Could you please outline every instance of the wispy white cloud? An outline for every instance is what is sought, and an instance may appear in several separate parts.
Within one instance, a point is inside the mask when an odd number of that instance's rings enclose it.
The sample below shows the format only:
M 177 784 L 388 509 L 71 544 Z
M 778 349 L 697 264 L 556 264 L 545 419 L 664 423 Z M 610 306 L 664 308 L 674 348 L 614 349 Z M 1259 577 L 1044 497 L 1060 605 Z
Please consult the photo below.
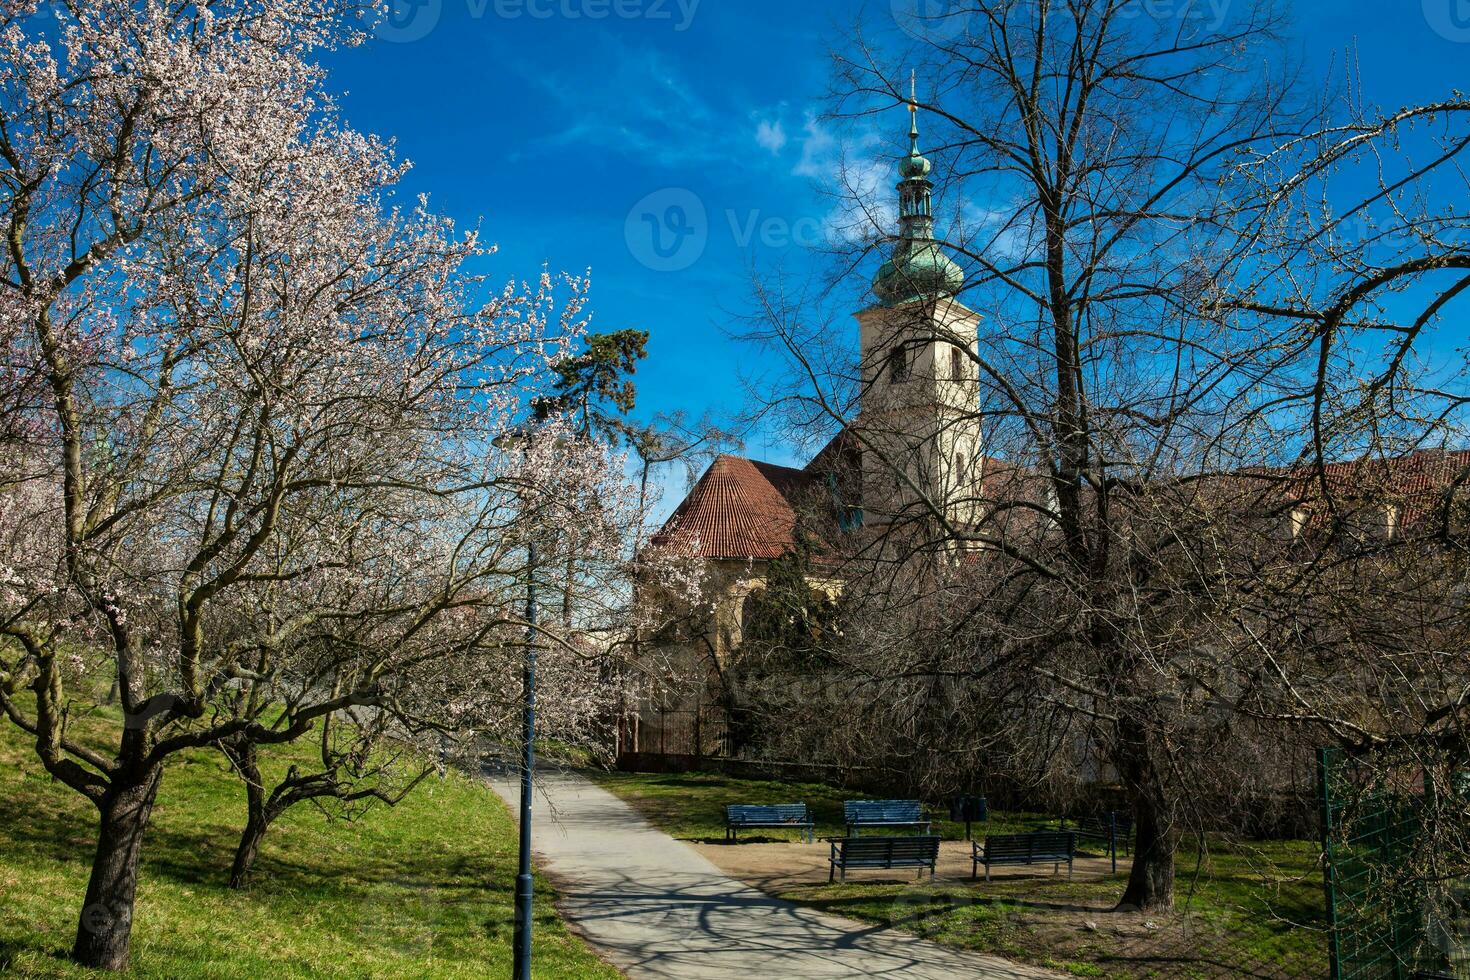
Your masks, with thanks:
M 544 64 L 526 62 L 521 72 L 548 96 L 554 111 L 571 121 L 558 135 L 540 142 L 541 148 L 591 144 L 604 152 L 619 152 L 667 167 L 680 167 L 729 159 L 740 153 L 739 139 L 725 121 L 728 115 L 706 101 L 667 55 L 652 47 L 632 48 L 612 34 L 601 35 L 602 50 L 593 55 L 597 68 L 605 68 L 597 85 L 588 86 L 585 63 L 580 73 L 549 71 Z
M 793 170 L 794 174 L 814 181 L 835 199 L 834 205 L 824 219 L 827 237 L 832 240 L 856 242 L 891 233 L 897 223 L 897 202 L 892 190 L 894 182 L 893 162 L 876 131 L 864 130 L 839 136 L 810 112 L 804 121 L 800 157 Z
M 967 242 L 970 248 L 983 252 L 994 261 L 1019 261 L 1036 250 L 1040 243 L 1033 240 L 1032 228 L 1024 218 L 1017 220 L 1017 215 L 1024 212 L 1023 204 L 1003 199 L 999 203 L 961 202 L 952 234 L 956 239 Z
M 773 155 L 779 155 L 789 141 L 783 123 L 779 118 L 774 120 L 759 120 L 755 136 L 757 144 L 768 151 Z
M 798 176 L 821 180 L 830 178 L 840 163 L 842 148 L 840 142 L 817 118 L 814 113 L 808 112 L 803 125 L 803 136 L 801 140 L 801 156 L 792 173 Z

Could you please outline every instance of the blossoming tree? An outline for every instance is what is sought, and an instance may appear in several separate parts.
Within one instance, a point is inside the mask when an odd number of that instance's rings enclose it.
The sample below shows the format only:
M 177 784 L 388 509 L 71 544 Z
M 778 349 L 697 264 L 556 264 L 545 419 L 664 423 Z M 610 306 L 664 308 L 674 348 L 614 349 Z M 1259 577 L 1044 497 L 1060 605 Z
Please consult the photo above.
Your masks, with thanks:
M 88 967 L 125 968 L 140 852 L 167 761 L 190 748 L 288 743 L 356 712 L 405 732 L 455 724 L 482 712 L 517 675 L 507 647 L 519 624 L 505 596 L 526 574 L 523 543 L 541 526 L 577 537 L 586 554 L 617 551 L 622 467 L 603 445 L 557 437 L 565 422 L 550 418 L 534 452 L 495 449 L 584 330 L 585 280 L 549 276 L 491 294 L 463 266 L 488 250 L 419 203 L 399 205 L 392 192 L 405 167 L 387 145 L 341 124 L 313 55 L 360 38 L 362 8 L 345 0 L 222 0 L 204 5 L 105 0 L 51 5 L 5 0 L 0 3 L 0 220 L 6 232 L 0 284 L 9 479 L 0 501 L 0 710 L 31 737 L 45 770 L 98 807 L 98 843 L 72 955 Z M 76 716 L 114 719 L 106 751 L 76 732 Z M 592 494 L 609 503 L 592 519 L 560 503 Z M 88 710 L 115 698 L 118 711 Z

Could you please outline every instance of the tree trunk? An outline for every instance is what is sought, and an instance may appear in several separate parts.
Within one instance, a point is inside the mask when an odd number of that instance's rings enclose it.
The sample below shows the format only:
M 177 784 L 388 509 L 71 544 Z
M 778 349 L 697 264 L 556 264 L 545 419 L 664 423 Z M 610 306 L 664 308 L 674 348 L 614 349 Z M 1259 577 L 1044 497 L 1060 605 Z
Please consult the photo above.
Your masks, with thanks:
M 1136 799 L 1133 804 L 1135 835 L 1135 849 L 1127 887 L 1118 905 L 1117 910 L 1172 911 L 1174 901 L 1175 855 L 1179 840 L 1177 829 L 1163 819 L 1156 803 L 1151 800 Z
M 1173 909 L 1176 852 L 1180 836 L 1172 811 L 1164 804 L 1164 795 L 1149 751 L 1148 736 L 1143 725 L 1131 720 L 1120 721 L 1116 763 L 1129 794 L 1134 819 L 1135 847 L 1128 884 L 1116 910 L 1169 911 Z
M 82 966 L 106 970 L 124 970 L 128 967 L 132 919 L 143 837 L 149 823 L 162 775 L 162 766 L 145 773 L 140 780 L 114 784 L 99 804 L 101 815 L 98 842 L 72 954 L 73 959 Z
M 574 603 L 574 585 L 575 581 L 577 552 L 574 546 L 569 546 L 566 562 L 566 580 L 562 596 L 562 615 L 563 627 L 570 633 L 573 625 Z
M 271 823 L 271 816 L 263 812 L 257 813 L 252 809 L 244 829 L 233 860 L 229 881 L 229 888 L 237 890 L 245 888 L 249 882 L 261 843 Z
M 247 799 L 247 820 L 233 860 L 229 880 L 229 888 L 239 890 L 247 885 L 262 841 L 274 817 L 268 810 L 266 794 L 262 775 L 259 766 L 257 745 L 246 739 L 231 739 L 221 743 L 220 747 L 244 782 Z

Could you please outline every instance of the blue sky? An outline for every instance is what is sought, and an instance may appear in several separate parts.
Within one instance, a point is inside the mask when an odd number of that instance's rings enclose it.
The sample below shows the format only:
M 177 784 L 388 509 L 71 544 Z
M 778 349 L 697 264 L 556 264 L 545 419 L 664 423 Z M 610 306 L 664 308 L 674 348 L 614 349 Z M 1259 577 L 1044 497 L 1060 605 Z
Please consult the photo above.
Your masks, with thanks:
M 745 399 L 740 377 L 760 372 L 755 352 L 727 336 L 734 314 L 746 307 L 750 267 L 806 263 L 805 247 L 833 210 L 821 187 L 835 178 L 835 138 L 815 117 L 829 79 L 829 53 L 865 8 L 852 0 L 399 0 L 391 28 L 361 48 L 335 54 L 329 61 L 346 116 L 353 126 L 396 138 L 401 153 L 416 164 L 407 188 L 430 193 L 437 209 L 481 229 L 501 250 L 487 266 L 492 278 L 534 278 L 544 261 L 554 269 L 592 271 L 597 330 L 637 327 L 651 331 L 650 357 L 639 373 L 640 414 L 671 410 L 737 412 Z M 1296 33 L 1310 79 L 1321 78 L 1355 44 L 1367 100 L 1389 107 L 1447 95 L 1457 84 L 1466 89 L 1470 54 L 1470 0 L 1295 0 Z M 639 216 L 680 206 L 694 236 L 664 239 L 665 255 L 655 249 Z M 927 0 L 878 0 L 866 6 L 868 22 L 892 28 L 892 10 Z M 791 454 L 756 433 L 746 447 L 755 456 L 789 463 Z M 891 120 L 897 137 L 907 119 L 898 111 Z

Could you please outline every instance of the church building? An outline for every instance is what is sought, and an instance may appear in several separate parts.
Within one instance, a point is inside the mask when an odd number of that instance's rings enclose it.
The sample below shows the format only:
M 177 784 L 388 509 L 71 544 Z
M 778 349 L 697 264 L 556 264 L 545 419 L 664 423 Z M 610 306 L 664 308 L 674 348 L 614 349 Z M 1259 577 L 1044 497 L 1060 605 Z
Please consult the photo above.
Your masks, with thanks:
M 800 516 L 824 514 L 833 529 L 850 534 L 883 529 L 895 522 L 931 519 L 959 526 L 976 524 L 987 468 L 1002 465 L 985 457 L 977 414 L 978 388 L 973 348 L 981 318 L 958 300 L 965 276 L 934 235 L 932 164 L 920 151 L 916 107 L 911 104 L 910 151 L 899 165 L 899 233 L 890 258 L 877 273 L 871 289 L 876 301 L 857 313 L 861 389 L 858 416 L 802 469 L 728 455 L 716 458 L 654 539 L 690 549 L 708 564 L 707 591 L 714 609 L 703 642 L 719 664 L 738 643 L 745 599 L 762 587 L 769 562 L 793 550 Z M 836 593 L 841 583 L 817 578 L 812 586 Z
M 731 455 L 717 457 L 653 539 L 699 557 L 704 566 L 705 607 L 670 638 L 671 664 L 688 665 L 696 677 L 722 673 L 740 643 L 750 597 L 765 586 L 772 562 L 804 546 L 808 584 L 834 597 L 844 588 L 835 554 L 908 543 L 911 527 L 928 543 L 1016 533 L 1048 535 L 1055 508 L 1048 479 L 1034 469 L 985 455 L 976 349 L 982 318 L 958 300 L 966 278 L 934 233 L 932 166 L 920 151 L 916 114 L 908 154 L 898 165 L 899 227 L 891 256 L 874 277 L 871 304 L 856 313 L 860 357 L 854 376 L 860 385 L 856 416 L 804 467 L 794 468 Z M 1433 517 L 1454 508 L 1453 533 L 1470 533 L 1470 450 L 1425 449 L 1397 458 L 1328 462 L 1321 471 L 1308 467 L 1258 468 L 1177 484 L 1182 496 L 1196 495 L 1228 509 L 1232 504 L 1286 515 L 1278 530 L 1286 544 L 1307 540 L 1329 519 L 1322 504 L 1324 486 L 1350 511 L 1366 540 L 1386 541 L 1433 528 Z M 645 708 L 633 719 L 632 752 L 705 752 L 710 745 L 702 695 L 690 689 Z M 971 549 L 964 544 L 945 544 L 946 557 L 957 561 Z

